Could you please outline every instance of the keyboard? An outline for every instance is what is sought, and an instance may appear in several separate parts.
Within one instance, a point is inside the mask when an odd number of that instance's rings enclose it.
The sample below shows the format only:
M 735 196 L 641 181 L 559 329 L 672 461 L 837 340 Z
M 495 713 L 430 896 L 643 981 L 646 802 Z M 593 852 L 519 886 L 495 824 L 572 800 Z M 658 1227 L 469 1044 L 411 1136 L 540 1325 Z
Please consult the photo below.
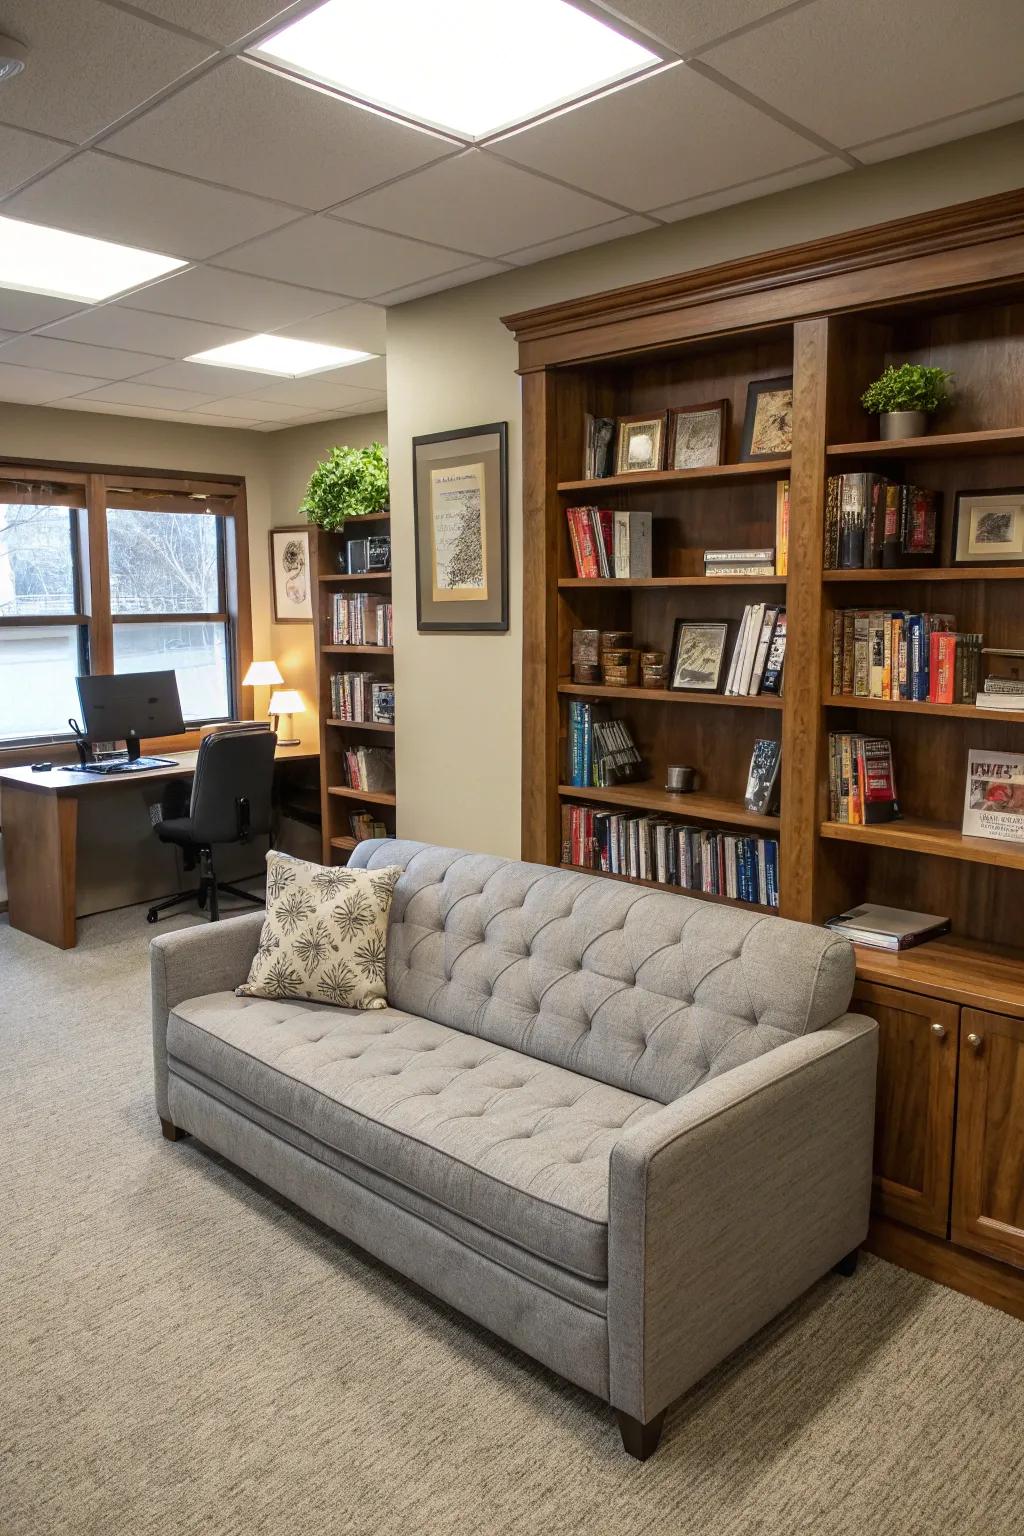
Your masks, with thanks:
M 178 766 L 175 759 L 141 756 L 134 760 L 124 759 L 81 765 L 80 771 L 103 775 L 137 772 L 166 767 Z

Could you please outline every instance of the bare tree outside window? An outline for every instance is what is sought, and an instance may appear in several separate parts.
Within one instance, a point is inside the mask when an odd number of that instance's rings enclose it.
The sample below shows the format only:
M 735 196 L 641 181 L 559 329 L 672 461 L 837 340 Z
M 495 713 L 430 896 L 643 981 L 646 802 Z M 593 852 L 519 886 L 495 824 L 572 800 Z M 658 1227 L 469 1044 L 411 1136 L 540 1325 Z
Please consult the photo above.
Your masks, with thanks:
M 0 504 L 0 617 L 27 617 L 75 613 L 75 589 L 71 513 L 68 508 L 49 505 Z
M 107 516 L 112 611 L 116 614 L 206 613 L 219 611 L 221 604 L 217 518 L 211 515 L 110 509 Z

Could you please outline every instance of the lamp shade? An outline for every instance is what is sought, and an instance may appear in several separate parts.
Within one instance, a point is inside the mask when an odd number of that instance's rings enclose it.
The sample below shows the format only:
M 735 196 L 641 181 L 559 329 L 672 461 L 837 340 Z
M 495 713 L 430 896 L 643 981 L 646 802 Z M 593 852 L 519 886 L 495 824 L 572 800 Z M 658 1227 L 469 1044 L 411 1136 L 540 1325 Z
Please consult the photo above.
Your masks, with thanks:
M 297 690 L 283 689 L 272 692 L 267 713 L 274 715 L 289 715 L 306 711 L 301 696 Z
M 272 660 L 252 661 L 242 681 L 244 686 L 276 686 L 282 684 L 284 680 L 276 663 Z

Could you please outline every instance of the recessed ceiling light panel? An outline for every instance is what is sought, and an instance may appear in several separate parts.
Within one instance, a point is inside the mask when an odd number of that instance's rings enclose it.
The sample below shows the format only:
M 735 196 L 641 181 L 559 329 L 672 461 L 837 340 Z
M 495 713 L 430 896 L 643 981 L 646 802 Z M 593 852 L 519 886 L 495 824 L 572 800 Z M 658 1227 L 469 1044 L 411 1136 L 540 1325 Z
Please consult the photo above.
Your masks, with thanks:
M 488 0 L 410 0 L 328 0 L 321 7 L 263 41 L 252 52 L 310 80 L 339 89 L 361 101 L 470 140 L 478 140 L 663 63 L 658 56 L 562 0 L 515 0 L 505 7 Z
M 350 365 L 367 359 L 374 354 L 270 334 L 260 334 L 191 355 L 186 361 L 296 378 Z
M 41 225 L 0 217 L 0 287 L 72 300 L 97 302 L 187 265 L 185 260 L 170 257 Z

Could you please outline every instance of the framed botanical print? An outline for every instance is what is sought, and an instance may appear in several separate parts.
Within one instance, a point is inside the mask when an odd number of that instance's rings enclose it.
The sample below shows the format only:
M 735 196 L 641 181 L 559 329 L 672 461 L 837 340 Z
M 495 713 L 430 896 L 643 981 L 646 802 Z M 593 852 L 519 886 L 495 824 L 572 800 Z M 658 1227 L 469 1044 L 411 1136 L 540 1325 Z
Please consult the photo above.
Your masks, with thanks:
M 668 415 L 668 445 L 666 468 L 678 470 L 714 466 L 723 462 L 728 405 L 725 399 L 704 404 L 670 409 Z
M 953 563 L 958 565 L 1011 563 L 1024 565 L 1024 488 L 990 491 L 961 491 L 956 498 L 952 548 Z
M 748 384 L 745 419 L 740 457 L 742 462 L 788 455 L 792 451 L 793 381 L 792 374 L 771 379 L 753 381 Z
M 615 472 L 621 474 L 661 469 L 663 460 L 666 420 L 666 414 L 654 416 L 647 415 L 622 417 L 618 419 L 616 437 Z
M 274 528 L 269 531 L 269 542 L 274 623 L 313 623 L 313 578 L 311 556 L 310 528 L 308 523 Z
M 502 422 L 415 437 L 413 441 L 413 478 L 418 631 L 424 632 L 505 632 L 509 626 L 507 525 L 507 423 Z
M 674 632 L 669 675 L 669 687 L 674 690 L 691 690 L 715 692 L 719 689 L 728 629 L 727 623 L 722 621 L 700 622 L 677 619 Z

